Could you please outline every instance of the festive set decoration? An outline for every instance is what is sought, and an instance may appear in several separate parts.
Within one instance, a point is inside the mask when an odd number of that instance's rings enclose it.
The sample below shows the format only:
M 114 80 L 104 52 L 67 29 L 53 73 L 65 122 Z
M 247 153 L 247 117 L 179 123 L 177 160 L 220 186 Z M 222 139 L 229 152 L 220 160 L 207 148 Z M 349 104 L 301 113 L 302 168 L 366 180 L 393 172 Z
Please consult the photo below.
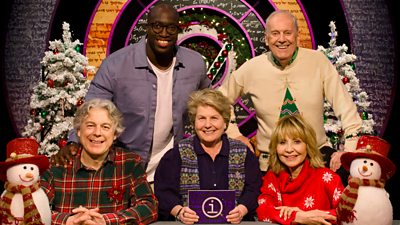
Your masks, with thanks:
M 72 122 L 76 109 L 82 104 L 90 83 L 87 77 L 87 73 L 93 73 L 94 67 L 88 65 L 87 58 L 80 53 L 82 44 L 77 40 L 73 41 L 68 22 L 63 22 L 63 40 L 50 41 L 49 51 L 45 52 L 42 62 L 42 79 L 33 89 L 30 105 L 30 114 L 23 136 L 35 138 L 40 144 L 39 152 L 48 156 L 56 154 L 60 148 L 66 145 L 68 137 L 68 131 L 73 127 Z M 204 56 L 207 66 L 207 77 L 211 79 L 214 88 L 218 87 L 226 77 L 251 57 L 249 48 L 242 35 L 234 26 L 229 23 L 227 18 L 214 15 L 208 15 L 202 9 L 183 11 L 180 21 L 180 27 L 182 31 L 177 39 L 187 39 L 180 44 L 197 51 Z M 335 66 L 344 84 L 356 103 L 363 121 L 362 132 L 345 137 L 340 120 L 335 116 L 330 104 L 325 100 L 324 126 L 331 143 L 337 149 L 343 148 L 344 140 L 364 134 L 374 134 L 372 114 L 368 113 L 369 102 L 367 93 L 360 88 L 359 81 L 355 73 L 355 55 L 347 53 L 348 47 L 344 44 L 339 47 L 336 43 L 337 34 L 335 24 L 333 21 L 329 24 L 330 30 L 330 41 L 328 47 L 318 46 L 318 50 L 324 53 Z M 234 106 L 235 112 L 247 111 L 237 116 L 237 122 L 244 121 L 250 116 L 254 116 L 254 109 L 250 98 L 243 96 L 241 100 Z M 188 124 L 185 128 L 187 136 L 191 135 L 192 128 Z M 258 127 L 254 127 L 253 137 Z
M 49 156 L 56 154 L 60 148 L 66 145 L 68 138 L 68 131 L 73 128 L 72 122 L 77 108 L 82 104 L 90 83 L 87 79 L 87 74 L 94 71 L 94 68 L 88 65 L 87 58 L 80 53 L 82 44 L 79 40 L 71 41 L 72 37 L 69 24 L 64 22 L 62 27 L 63 31 L 62 40 L 50 41 L 49 49 L 45 54 L 41 62 L 42 66 L 42 79 L 33 89 L 30 104 L 30 113 L 27 124 L 22 135 L 28 137 L 34 137 L 40 144 L 39 153 Z

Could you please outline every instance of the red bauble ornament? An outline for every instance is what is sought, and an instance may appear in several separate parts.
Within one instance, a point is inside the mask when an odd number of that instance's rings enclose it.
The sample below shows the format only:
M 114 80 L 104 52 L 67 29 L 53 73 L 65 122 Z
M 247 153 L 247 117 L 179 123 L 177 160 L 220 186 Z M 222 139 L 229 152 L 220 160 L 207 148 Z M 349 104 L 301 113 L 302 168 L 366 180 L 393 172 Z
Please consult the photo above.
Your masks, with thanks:
M 54 88 L 55 83 L 54 80 L 50 79 L 48 80 L 47 81 L 47 86 L 51 88 Z
M 227 35 L 222 33 L 219 33 L 217 37 L 219 38 L 217 39 L 221 41 L 227 38 Z
M 83 99 L 79 99 L 76 104 L 77 107 L 81 106 L 84 102 Z
M 214 65 L 215 68 L 219 68 L 220 67 L 220 63 L 219 62 L 215 62 Z
M 58 141 L 58 145 L 61 149 L 62 148 L 67 144 L 67 140 L 63 138 Z
M 228 56 L 228 51 L 227 50 L 223 50 L 222 52 L 222 56 L 226 56 L 224 57 Z
M 214 77 L 213 76 L 212 74 L 207 74 L 207 76 L 210 80 Z
M 30 115 L 33 116 L 37 115 L 36 114 L 36 109 L 31 109 L 30 111 Z
M 87 70 L 88 69 L 84 68 L 83 75 L 85 77 L 87 77 Z
M 350 79 L 347 77 L 343 77 L 342 80 L 343 83 L 346 84 L 350 82 Z

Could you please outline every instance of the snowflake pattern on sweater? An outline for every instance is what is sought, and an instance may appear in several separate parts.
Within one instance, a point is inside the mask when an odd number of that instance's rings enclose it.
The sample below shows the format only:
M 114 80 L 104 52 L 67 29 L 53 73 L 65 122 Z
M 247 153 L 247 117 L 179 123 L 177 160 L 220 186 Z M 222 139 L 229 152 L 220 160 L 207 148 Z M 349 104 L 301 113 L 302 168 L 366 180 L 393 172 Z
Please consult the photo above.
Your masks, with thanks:
M 278 206 L 284 206 L 297 207 L 304 211 L 315 210 L 315 209 L 327 211 L 332 215 L 336 216 L 336 208 L 338 204 L 340 196 L 344 188 L 341 182 L 340 177 L 328 168 L 311 168 L 307 159 L 304 163 L 302 170 L 297 178 L 291 180 L 289 172 L 281 171 L 278 175 L 269 170 L 263 178 L 263 185 L 261 188 L 261 194 L 258 200 L 259 206 L 257 210 L 257 213 L 259 221 L 284 224 L 291 224 L 295 219 L 297 213 L 293 213 L 286 221 L 278 216 L 280 211 L 274 208 Z

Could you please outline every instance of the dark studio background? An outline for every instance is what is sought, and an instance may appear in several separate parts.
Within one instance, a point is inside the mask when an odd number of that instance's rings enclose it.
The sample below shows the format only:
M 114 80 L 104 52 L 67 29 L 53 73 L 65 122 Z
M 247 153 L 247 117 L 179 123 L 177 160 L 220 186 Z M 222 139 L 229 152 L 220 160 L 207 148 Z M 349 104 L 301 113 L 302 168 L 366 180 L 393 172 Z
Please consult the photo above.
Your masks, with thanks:
M 388 182 L 385 188 L 389 193 L 391 197 L 395 219 L 400 219 L 400 138 L 400 88 L 398 88 L 399 82 L 399 69 L 400 59 L 399 37 L 400 25 L 398 15 L 399 11 L 394 6 L 395 0 L 386 0 L 388 6 L 389 12 L 394 29 L 396 53 L 396 70 L 395 85 L 397 88 L 395 89 L 392 106 L 393 106 L 385 131 L 382 133 L 382 137 L 388 141 L 392 146 L 389 157 L 398 166 L 398 172 Z M 4 48 L 7 26 L 10 15 L 12 3 L 18 0 L 5 0 L 0 3 L 1 28 L 0 45 L 0 89 L 0 161 L 5 161 L 6 146 L 7 142 L 16 137 L 17 133 L 11 120 L 7 105 L 7 93 L 5 85 L 4 56 Z M 340 21 L 342 17 L 335 17 L 335 8 L 341 5 L 334 5 L 329 12 L 332 12 L 331 17 L 322 17 L 318 14 L 323 12 L 319 10 L 311 11 L 307 11 L 311 21 L 313 21 L 312 26 L 317 44 L 324 44 L 329 41 L 327 24 L 332 20 L 336 20 L 337 23 L 346 25 L 346 21 Z M 68 21 L 74 24 L 73 20 L 80 21 L 87 21 L 94 6 L 95 5 L 86 0 L 81 2 L 80 8 L 87 9 L 88 14 L 74 14 L 74 16 L 69 15 Z M 348 38 L 347 26 L 337 26 L 339 34 L 338 43 L 344 43 L 350 46 L 347 42 Z M 325 1 L 316 1 L 308 0 L 302 2 L 307 9 L 312 5 L 316 8 L 324 7 Z M 61 11 L 57 12 L 58 18 L 56 16 L 52 27 L 58 26 L 68 15 L 63 16 Z M 74 29 L 74 36 L 82 40 L 86 27 Z M 60 37 L 61 31 L 59 33 L 53 32 L 49 38 L 52 40 Z M 0 194 L 3 190 L 3 184 L 0 180 Z M 59 8 L 63 8 L 62 5 L 64 1 L 60 1 Z M 329 18 L 329 20 L 325 20 L 322 18 Z M 247 1 L 250 2 L 258 2 L 256 1 Z M 322 11 L 326 14 L 328 12 Z

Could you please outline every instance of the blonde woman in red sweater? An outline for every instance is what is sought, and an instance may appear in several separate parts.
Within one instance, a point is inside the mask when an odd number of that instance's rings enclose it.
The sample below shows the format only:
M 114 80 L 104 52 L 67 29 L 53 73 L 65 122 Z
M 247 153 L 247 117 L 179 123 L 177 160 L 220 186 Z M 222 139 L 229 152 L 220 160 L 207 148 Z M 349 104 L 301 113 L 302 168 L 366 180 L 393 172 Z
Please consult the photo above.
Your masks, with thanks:
M 341 194 L 344 189 L 339 176 L 329 169 L 325 168 L 321 153 L 317 148 L 315 131 L 310 127 L 299 114 L 289 116 L 285 116 L 280 119 L 272 135 L 270 145 L 269 143 L 270 157 L 269 162 L 270 168 L 263 178 L 263 185 L 261 188 L 261 194 L 258 199 L 259 206 L 257 210 L 258 219 L 261 221 L 285 224 L 336 224 L 336 208 Z

